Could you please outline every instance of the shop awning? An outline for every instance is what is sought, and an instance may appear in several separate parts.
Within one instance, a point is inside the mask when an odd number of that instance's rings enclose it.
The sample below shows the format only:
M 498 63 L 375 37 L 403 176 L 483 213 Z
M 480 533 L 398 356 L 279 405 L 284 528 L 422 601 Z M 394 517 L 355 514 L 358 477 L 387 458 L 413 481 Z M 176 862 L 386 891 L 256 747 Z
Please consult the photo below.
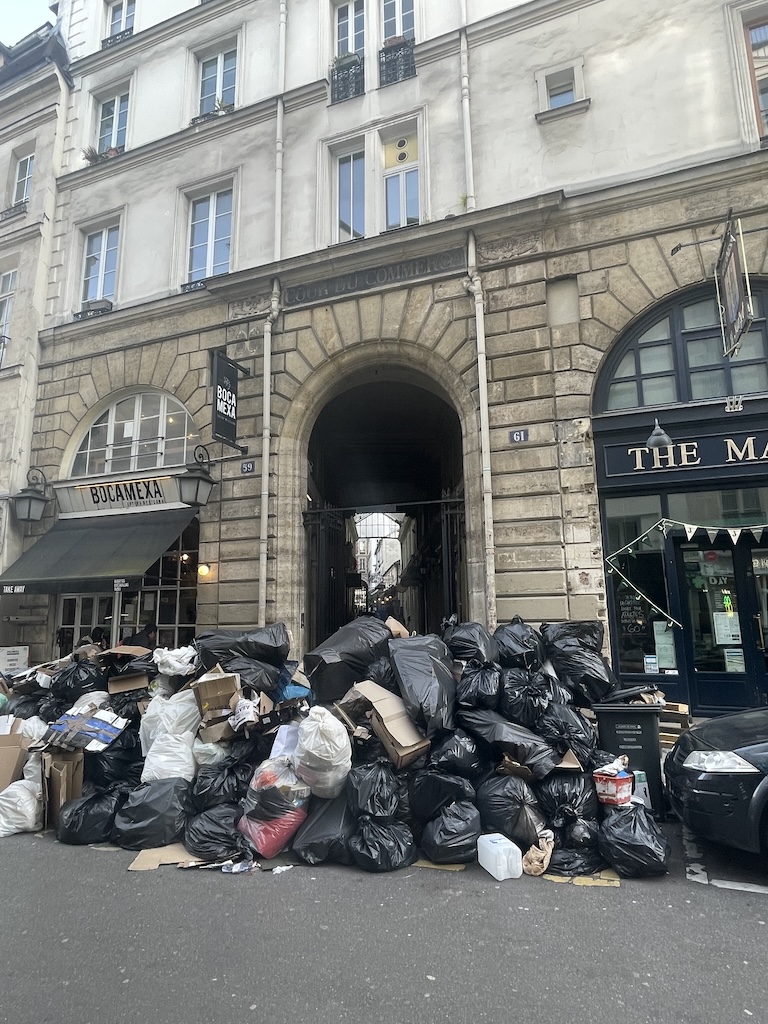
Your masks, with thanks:
M 114 579 L 125 579 L 129 585 L 137 585 L 146 571 L 168 548 L 195 516 L 196 508 L 186 508 L 142 513 L 60 520 L 0 576 L 0 595 L 32 593 L 38 594 L 107 592 L 113 590 Z

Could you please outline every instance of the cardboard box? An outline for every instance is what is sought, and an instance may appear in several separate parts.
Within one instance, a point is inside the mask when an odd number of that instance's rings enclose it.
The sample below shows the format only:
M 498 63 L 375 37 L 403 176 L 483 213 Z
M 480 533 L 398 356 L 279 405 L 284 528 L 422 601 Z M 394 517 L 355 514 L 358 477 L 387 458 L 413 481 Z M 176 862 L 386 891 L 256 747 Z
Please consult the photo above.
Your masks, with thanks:
M 0 721 L 0 793 L 13 783 L 21 779 L 28 752 L 25 740 L 21 734 L 22 720 L 9 716 L 1 716 Z
M 348 715 L 343 706 L 338 703 L 334 703 L 332 710 L 333 714 L 340 720 L 345 727 L 349 735 L 352 745 L 356 747 L 363 747 L 369 743 L 373 736 L 372 730 L 362 725 L 357 725 L 353 719 Z
M 44 751 L 41 756 L 44 828 L 52 828 L 56 826 L 61 808 L 65 803 L 82 796 L 84 757 L 83 751 L 64 752 L 57 751 Z
M 218 664 L 216 667 L 196 680 L 192 681 L 190 685 L 196 699 L 202 716 L 208 711 L 225 709 L 229 712 L 231 699 L 240 688 L 240 675 L 236 673 L 225 673 Z
M 267 731 L 279 725 L 290 723 L 296 715 L 306 715 L 309 710 L 309 702 L 303 698 L 293 698 L 277 704 L 268 712 L 260 716 L 258 724 L 255 728 Z
M 139 690 L 146 689 L 149 685 L 149 679 L 145 672 L 134 675 L 120 675 L 111 677 L 108 681 L 107 686 L 109 694 L 118 694 L 135 690 Z
M 233 728 L 237 730 L 262 727 L 262 720 L 275 708 L 274 701 L 265 693 L 257 691 L 249 686 L 244 686 L 236 691 L 230 700 L 231 722 Z M 243 721 L 238 721 L 237 708 L 241 700 L 246 701 L 251 704 L 250 713 L 246 718 L 241 715 Z
M 234 739 L 237 735 L 229 724 L 230 710 L 214 709 L 206 712 L 203 716 L 198 735 L 201 740 L 206 743 L 214 743 Z
M 404 767 L 417 760 L 430 750 L 430 742 L 410 719 L 401 698 L 370 680 L 355 684 L 354 689 L 368 699 L 372 703 L 371 724 L 374 732 L 381 741 L 395 767 L 399 768 Z
M 102 664 L 118 663 L 122 662 L 125 663 L 135 658 L 144 656 L 152 653 L 151 649 L 140 646 L 123 645 L 100 652 L 98 656 L 98 661 Z

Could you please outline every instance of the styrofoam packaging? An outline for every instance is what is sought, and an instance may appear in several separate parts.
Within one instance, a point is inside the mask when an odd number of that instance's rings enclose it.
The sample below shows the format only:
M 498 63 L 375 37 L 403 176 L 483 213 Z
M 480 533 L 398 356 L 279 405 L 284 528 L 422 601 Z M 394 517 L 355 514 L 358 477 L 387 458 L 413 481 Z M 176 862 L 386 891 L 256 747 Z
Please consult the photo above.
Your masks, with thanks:
M 481 866 L 499 881 L 508 879 L 521 877 L 523 872 L 521 851 L 512 841 L 502 834 L 498 833 L 480 835 L 477 846 L 478 860 Z

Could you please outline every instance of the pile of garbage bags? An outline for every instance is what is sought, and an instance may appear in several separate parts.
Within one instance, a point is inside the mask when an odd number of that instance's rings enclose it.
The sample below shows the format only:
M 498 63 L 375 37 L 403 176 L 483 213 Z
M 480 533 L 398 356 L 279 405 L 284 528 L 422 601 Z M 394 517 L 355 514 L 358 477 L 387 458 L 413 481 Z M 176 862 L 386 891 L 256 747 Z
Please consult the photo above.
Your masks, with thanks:
M 408 636 L 401 626 L 364 615 L 342 627 L 297 664 L 288 660 L 291 639 L 283 623 L 244 632 L 208 631 L 197 637 L 193 647 L 107 660 L 78 656 L 51 674 L 28 673 L 10 685 L 2 713 L 22 719 L 33 749 L 51 740 L 51 725 L 80 701 L 110 710 L 127 722 L 117 737 L 102 750 L 84 749 L 83 794 L 61 806 L 56 825 L 57 840 L 69 844 L 113 843 L 134 851 L 182 842 L 192 857 L 208 863 L 268 860 L 287 850 L 306 864 L 336 863 L 378 873 L 406 867 L 422 856 L 437 864 L 474 862 L 480 835 L 500 832 L 538 867 L 530 873 L 589 874 L 610 864 L 623 878 L 665 873 L 670 853 L 666 839 L 641 802 L 608 808 L 599 802 L 592 771 L 615 759 L 613 754 L 598 749 L 595 728 L 583 711 L 620 690 L 602 651 L 604 636 L 601 622 L 544 623 L 538 631 L 518 617 L 490 632 L 480 623 L 447 622 L 443 636 Z M 204 716 L 193 682 L 212 670 L 238 674 L 242 686 L 278 702 L 305 695 L 291 722 L 253 724 L 224 741 L 204 742 L 198 734 Z M 38 754 L 32 753 L 22 778 L 0 792 L 0 836 L 42 827 L 42 785 Z M 392 715 L 405 715 L 418 740 L 415 756 L 399 746 L 382 708 L 355 694 L 355 686 L 367 679 L 379 685 Z M 109 693 L 117 676 L 144 673 L 146 689 Z

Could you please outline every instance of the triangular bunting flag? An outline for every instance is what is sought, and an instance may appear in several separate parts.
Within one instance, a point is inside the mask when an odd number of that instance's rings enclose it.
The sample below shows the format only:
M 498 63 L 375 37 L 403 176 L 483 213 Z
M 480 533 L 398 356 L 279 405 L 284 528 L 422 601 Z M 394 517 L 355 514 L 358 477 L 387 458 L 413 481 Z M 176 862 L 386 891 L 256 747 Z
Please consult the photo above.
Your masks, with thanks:
M 698 528 L 696 525 L 683 524 L 685 531 L 687 540 L 690 541 L 694 536 Z
M 728 532 L 733 543 L 736 544 L 740 537 L 742 532 L 741 528 L 728 528 Z
M 706 530 L 710 543 L 714 544 L 716 540 L 719 531 L 716 529 L 708 529 Z

